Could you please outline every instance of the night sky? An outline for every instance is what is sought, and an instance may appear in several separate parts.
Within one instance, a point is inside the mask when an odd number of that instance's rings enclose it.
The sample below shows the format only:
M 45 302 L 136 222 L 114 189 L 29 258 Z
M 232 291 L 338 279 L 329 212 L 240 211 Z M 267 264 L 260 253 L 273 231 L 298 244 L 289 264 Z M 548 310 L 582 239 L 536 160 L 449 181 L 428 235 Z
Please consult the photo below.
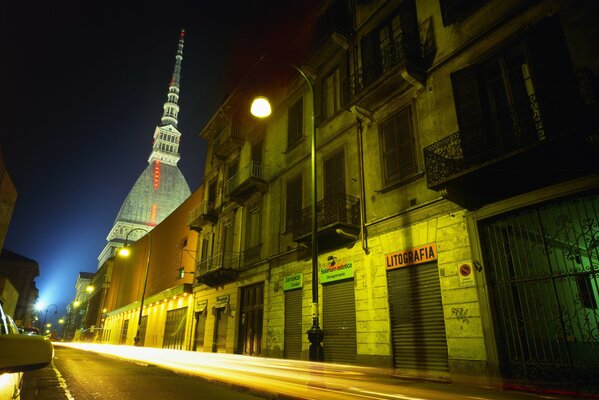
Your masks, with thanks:
M 128 192 L 147 164 L 154 130 L 160 119 L 174 65 L 180 27 L 186 30 L 182 69 L 179 126 L 182 136 L 179 167 L 193 192 L 199 187 L 203 173 L 205 142 L 197 135 L 239 78 L 238 74 L 259 55 L 268 38 L 262 36 L 263 21 L 283 21 L 294 13 L 288 1 L 216 1 L 164 2 L 161 6 L 141 1 L 137 7 L 125 2 L 102 1 L 98 2 L 40 2 L 39 6 L 26 2 L 7 2 L 0 16 L 3 88 L 2 124 L 0 128 L 0 148 L 18 193 L 18 197 L 4 248 L 38 261 L 41 274 L 36 280 L 41 302 L 57 304 L 60 316 L 75 294 L 74 285 L 79 271 L 96 272 L 97 258 L 106 243 L 106 237 Z

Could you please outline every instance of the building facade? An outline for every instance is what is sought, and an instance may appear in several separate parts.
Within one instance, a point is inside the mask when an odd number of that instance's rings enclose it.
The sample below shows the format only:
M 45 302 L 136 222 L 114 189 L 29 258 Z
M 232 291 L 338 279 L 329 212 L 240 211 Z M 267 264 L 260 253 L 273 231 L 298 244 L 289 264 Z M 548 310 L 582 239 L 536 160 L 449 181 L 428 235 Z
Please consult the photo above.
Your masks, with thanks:
M 198 232 L 192 328 L 194 350 L 307 360 L 309 343 L 305 333 L 312 325 L 312 285 L 317 284 L 325 361 L 390 367 L 399 375 L 448 380 L 550 388 L 574 392 L 597 392 L 599 298 L 597 233 L 599 176 L 594 161 L 597 150 L 597 77 L 599 61 L 592 37 L 597 31 L 596 6 L 585 10 L 561 1 L 405 1 L 328 1 L 310 23 L 315 44 L 299 63 L 312 88 L 282 60 L 273 74 L 274 62 L 264 61 L 252 70 L 199 134 L 208 141 L 203 198 L 190 217 L 190 228 Z M 311 276 L 311 131 L 313 115 L 316 127 L 318 277 Z M 272 116 L 260 122 L 248 114 L 251 96 L 265 93 L 274 98 Z

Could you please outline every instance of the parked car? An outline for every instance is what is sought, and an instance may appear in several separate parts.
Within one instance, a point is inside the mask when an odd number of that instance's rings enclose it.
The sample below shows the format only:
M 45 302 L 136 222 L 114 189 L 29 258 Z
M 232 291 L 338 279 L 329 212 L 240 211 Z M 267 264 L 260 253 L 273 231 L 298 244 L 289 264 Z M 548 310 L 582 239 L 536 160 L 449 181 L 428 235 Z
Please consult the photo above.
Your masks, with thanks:
M 18 329 L 11 317 L 5 314 L 0 303 L 0 400 L 15 400 L 20 399 L 20 394 L 24 372 L 45 367 L 52 361 L 54 352 L 52 344 L 49 339 L 42 336 L 20 334 Z

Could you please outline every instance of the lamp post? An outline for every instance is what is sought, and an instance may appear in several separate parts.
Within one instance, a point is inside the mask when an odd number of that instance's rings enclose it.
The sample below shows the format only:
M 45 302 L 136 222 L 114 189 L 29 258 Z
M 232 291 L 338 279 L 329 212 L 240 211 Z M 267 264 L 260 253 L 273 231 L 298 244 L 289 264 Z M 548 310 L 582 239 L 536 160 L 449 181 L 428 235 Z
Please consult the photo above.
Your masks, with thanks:
M 57 306 L 54 304 L 49 304 L 45 309 L 45 314 L 43 322 L 41 326 L 42 329 L 40 330 L 44 330 L 46 326 L 47 315 L 50 307 L 54 306 L 55 310 L 54 314 L 56 315 L 57 313 Z M 43 309 L 43 305 L 41 308 L 37 308 L 41 311 Z
M 147 284 L 150 262 L 151 253 L 152 247 L 152 238 L 148 230 L 141 228 L 134 228 L 128 232 L 126 236 L 125 241 L 124 247 L 120 249 L 118 253 L 120 256 L 127 257 L 130 253 L 127 248 L 129 235 L 135 231 L 142 231 L 148 236 L 149 240 L 149 248 L 147 254 L 145 274 L 140 305 L 139 315 L 136 334 L 134 341 L 134 346 L 142 346 L 140 332 L 142 320 L 143 308 Z
M 316 181 L 317 177 L 316 156 L 316 128 L 315 121 L 316 117 L 315 108 L 315 99 L 313 86 L 310 80 L 307 76 L 300 68 L 293 64 L 288 64 L 300 74 L 307 84 L 312 98 L 311 119 L 311 183 L 312 187 L 311 194 L 311 244 L 312 280 L 312 326 L 307 332 L 308 340 L 310 341 L 309 356 L 310 361 L 323 361 L 324 357 L 322 345 L 324 334 L 323 330 L 319 326 L 319 313 L 318 300 L 319 281 L 317 227 L 317 186 Z M 267 98 L 263 96 L 258 96 L 253 101 L 251 107 L 251 114 L 259 118 L 264 118 L 269 116 L 271 112 L 271 108 Z

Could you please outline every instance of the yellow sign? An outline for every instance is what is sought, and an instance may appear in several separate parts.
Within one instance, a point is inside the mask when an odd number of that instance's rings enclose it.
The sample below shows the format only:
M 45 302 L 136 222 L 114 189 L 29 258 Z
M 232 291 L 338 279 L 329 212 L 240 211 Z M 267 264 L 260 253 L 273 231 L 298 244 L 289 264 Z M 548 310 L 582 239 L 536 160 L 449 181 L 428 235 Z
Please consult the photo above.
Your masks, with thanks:
M 411 266 L 436 260 L 437 256 L 436 243 L 430 243 L 418 247 L 387 254 L 385 255 L 386 261 L 386 269 L 392 269 Z

